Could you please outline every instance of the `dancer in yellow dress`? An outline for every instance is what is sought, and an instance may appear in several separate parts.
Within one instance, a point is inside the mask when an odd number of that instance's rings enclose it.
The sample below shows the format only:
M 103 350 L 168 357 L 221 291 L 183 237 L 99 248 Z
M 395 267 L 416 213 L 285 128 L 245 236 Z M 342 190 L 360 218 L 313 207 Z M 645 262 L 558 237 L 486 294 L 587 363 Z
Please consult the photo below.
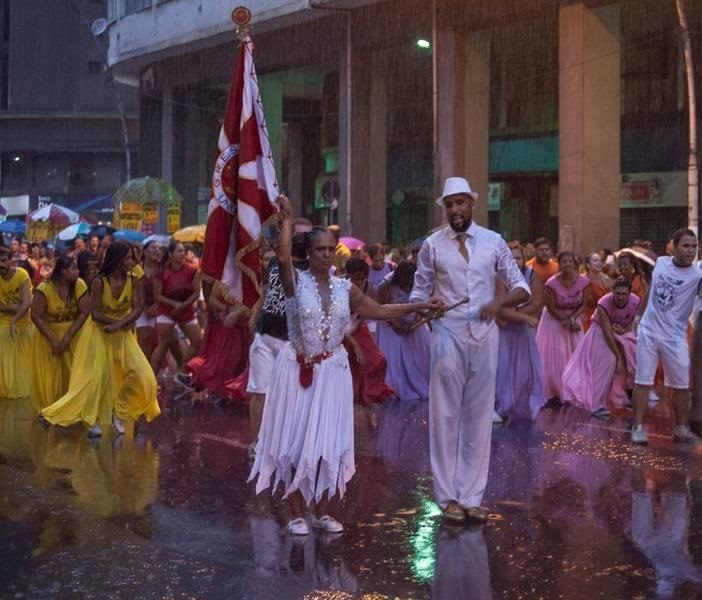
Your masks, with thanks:
M 80 278 L 76 259 L 67 255 L 62 255 L 56 259 L 55 267 L 49 280 L 39 284 L 35 290 L 32 306 L 31 317 L 38 331 L 35 335 L 32 349 L 31 396 L 32 404 L 37 412 L 52 404 L 67 392 L 79 332 L 89 315 L 90 305 L 87 284 Z
M 132 328 L 142 309 L 141 282 L 131 273 L 134 263 L 132 248 L 126 242 L 116 241 L 107 248 L 102 268 L 91 284 L 91 317 L 83 327 L 77 345 L 67 394 L 41 412 L 43 416 L 50 424 L 66 426 L 82 421 L 90 426 L 89 436 L 102 436 L 102 426 L 111 421 L 118 434 L 124 433 L 124 420 L 137 420 L 143 415 L 149 421 L 161 414 L 156 398 L 157 384 L 148 362 L 140 349 Z
M 11 266 L 11 249 L 0 245 L 0 399 L 29 397 L 29 379 L 25 374 L 30 361 L 33 328 L 29 315 L 31 304 L 31 284 L 29 275 L 25 269 Z

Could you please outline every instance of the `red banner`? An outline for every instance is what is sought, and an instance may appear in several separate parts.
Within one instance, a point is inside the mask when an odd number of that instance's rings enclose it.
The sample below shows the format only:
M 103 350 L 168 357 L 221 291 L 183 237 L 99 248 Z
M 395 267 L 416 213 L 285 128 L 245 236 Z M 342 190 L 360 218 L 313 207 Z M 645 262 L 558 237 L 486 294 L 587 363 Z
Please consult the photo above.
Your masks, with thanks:
M 232 295 L 251 309 L 261 294 L 261 275 L 258 249 L 262 226 L 276 213 L 275 201 L 279 193 L 253 59 L 253 43 L 247 36 L 240 46 L 218 144 L 218 157 L 213 172 L 212 187 L 201 267 L 205 281 L 223 283 Z

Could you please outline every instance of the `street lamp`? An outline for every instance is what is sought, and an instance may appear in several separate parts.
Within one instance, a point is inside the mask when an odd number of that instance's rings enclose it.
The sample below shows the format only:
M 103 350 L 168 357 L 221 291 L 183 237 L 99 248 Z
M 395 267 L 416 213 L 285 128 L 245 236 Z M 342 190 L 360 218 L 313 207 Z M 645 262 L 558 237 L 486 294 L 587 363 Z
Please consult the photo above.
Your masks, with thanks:
M 126 180 L 129 181 L 132 177 L 130 143 L 129 134 L 122 96 L 117 85 L 111 68 L 109 64 L 107 54 L 103 44 L 99 41 L 99 37 L 107 30 L 109 23 L 107 19 L 103 18 L 99 18 L 90 23 L 85 19 L 73 0 L 66 0 L 81 21 L 90 31 L 91 37 L 99 51 L 106 74 L 113 91 L 114 96 L 121 123 L 126 166 Z

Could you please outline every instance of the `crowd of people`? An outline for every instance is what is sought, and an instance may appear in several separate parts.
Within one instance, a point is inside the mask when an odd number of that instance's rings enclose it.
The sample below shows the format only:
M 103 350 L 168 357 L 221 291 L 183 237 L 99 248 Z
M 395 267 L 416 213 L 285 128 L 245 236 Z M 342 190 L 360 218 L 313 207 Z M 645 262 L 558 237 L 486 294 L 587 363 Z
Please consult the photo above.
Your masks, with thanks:
M 160 414 L 157 391 L 174 371 L 174 380 L 198 398 L 248 403 L 253 440 L 249 449 L 257 492 L 283 485 L 292 516 L 288 529 L 292 535 L 306 535 L 305 505 L 314 507 L 312 526 L 339 533 L 344 526 L 330 515 L 329 500 L 343 492 L 354 471 L 353 403 L 369 406 L 395 396 L 401 401 L 429 401 L 430 454 L 436 499 L 450 522 L 485 521 L 488 515 L 480 505 L 487 481 L 492 424 L 511 419 L 534 419 L 545 406 L 573 405 L 605 420 L 613 413 L 633 416 L 632 443 L 647 443 L 644 419 L 648 403 L 670 390 L 675 419 L 672 437 L 680 444 L 700 441 L 690 428 L 690 363 L 688 339 L 699 349 L 702 330 L 689 324 L 702 279 L 697 266 L 697 238 L 686 228 L 673 233 L 667 256 L 656 258 L 649 243 L 639 240 L 619 252 L 595 251 L 581 259 L 567 249 L 552 257 L 553 245 L 545 237 L 528 244 L 507 241 L 471 220 L 477 196 L 464 178 L 449 178 L 438 201 L 449 222 L 418 245 L 402 251 L 378 244 L 350 249 L 343 242 L 339 226 L 321 228 L 292 215 L 289 200 L 281 195 L 279 238 L 261 244 L 262 295 L 256 307 L 248 307 L 220 282 L 203 284 L 194 249 L 172 239 L 165 245 L 155 239 L 141 245 L 94 235 L 59 253 L 48 244 L 25 244 L 20 238 L 0 247 L 0 398 L 27 397 L 45 426 L 85 425 L 89 436 L 100 437 L 109 426 L 119 435 L 142 418 L 149 422 Z

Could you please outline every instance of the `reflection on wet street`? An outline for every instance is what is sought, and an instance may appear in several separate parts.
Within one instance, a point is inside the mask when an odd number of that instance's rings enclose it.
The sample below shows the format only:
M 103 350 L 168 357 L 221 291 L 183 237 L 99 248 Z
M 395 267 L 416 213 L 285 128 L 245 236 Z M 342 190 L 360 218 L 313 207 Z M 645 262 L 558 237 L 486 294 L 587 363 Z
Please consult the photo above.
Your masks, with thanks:
M 278 497 L 255 496 L 247 478 L 248 419 L 244 407 L 197 407 L 171 402 L 160 419 L 128 436 L 89 441 L 81 429 L 44 428 L 34 420 L 27 401 L 0 402 L 0 598 L 438 598 L 442 599 L 549 598 L 702 598 L 702 451 L 676 450 L 665 436 L 653 437 L 648 449 L 627 444 L 624 419 L 613 419 L 603 424 L 574 409 L 544 410 L 536 423 L 514 422 L 494 429 L 491 473 L 486 500 L 492 516 L 486 528 L 445 526 L 431 497 L 426 404 L 390 402 L 373 410 L 356 408 L 357 471 L 340 510 L 347 528 L 343 536 L 315 533 L 297 540 L 285 534 L 286 506 Z

